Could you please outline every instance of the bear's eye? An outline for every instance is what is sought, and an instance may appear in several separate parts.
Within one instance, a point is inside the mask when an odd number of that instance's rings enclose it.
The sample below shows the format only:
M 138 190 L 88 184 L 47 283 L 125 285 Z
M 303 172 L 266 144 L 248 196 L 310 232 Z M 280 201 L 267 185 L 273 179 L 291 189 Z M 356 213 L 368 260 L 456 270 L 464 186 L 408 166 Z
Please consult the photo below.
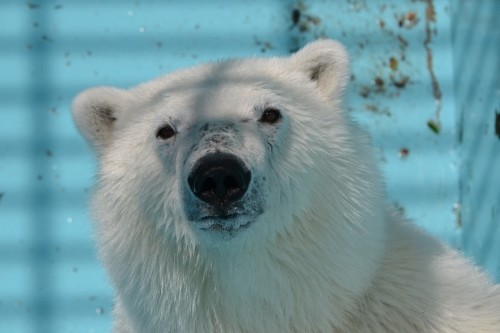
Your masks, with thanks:
M 275 108 L 266 108 L 263 113 L 259 121 L 263 123 L 273 124 L 277 122 L 281 119 L 281 114 L 279 110 Z
M 165 140 L 170 138 L 173 137 L 176 133 L 176 131 L 169 125 L 165 125 L 161 127 L 160 127 L 157 132 L 156 135 L 157 138 Z

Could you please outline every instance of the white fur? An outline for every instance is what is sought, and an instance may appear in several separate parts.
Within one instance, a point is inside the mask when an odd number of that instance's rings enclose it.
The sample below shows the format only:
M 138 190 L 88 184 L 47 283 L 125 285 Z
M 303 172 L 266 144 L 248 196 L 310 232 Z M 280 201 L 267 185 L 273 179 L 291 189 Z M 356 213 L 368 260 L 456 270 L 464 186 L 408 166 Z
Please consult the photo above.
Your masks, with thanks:
M 386 207 L 384 192 L 367 137 L 350 119 L 342 108 L 342 94 L 349 77 L 348 56 L 341 44 L 324 40 L 312 43 L 289 58 L 253 59 L 219 62 L 173 73 L 128 90 L 112 88 L 95 88 L 78 95 L 74 105 L 74 118 L 81 132 L 94 146 L 100 162 L 98 181 L 93 200 L 100 255 L 116 289 L 117 299 L 115 332 L 249 332 L 435 332 L 500 332 L 500 289 L 457 253 L 412 226 Z M 186 177 L 198 158 L 213 149 L 221 149 L 239 156 L 251 170 L 254 188 L 263 202 L 263 213 L 246 229 L 229 236 L 214 231 L 204 232 L 186 217 Z M 232 125 L 231 132 L 224 134 L 225 145 L 213 148 L 202 140 L 201 127 L 207 123 Z M 275 126 L 260 124 L 257 119 L 267 104 L 281 109 L 284 118 Z M 156 139 L 157 128 L 166 122 L 174 125 L 178 134 L 165 141 Z

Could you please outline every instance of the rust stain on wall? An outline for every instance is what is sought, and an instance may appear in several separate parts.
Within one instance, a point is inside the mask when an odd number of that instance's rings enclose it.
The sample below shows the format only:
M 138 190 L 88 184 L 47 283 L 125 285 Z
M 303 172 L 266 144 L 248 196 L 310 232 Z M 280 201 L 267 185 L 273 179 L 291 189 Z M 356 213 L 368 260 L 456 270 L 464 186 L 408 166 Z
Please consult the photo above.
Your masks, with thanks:
M 442 96 L 442 94 L 440 86 L 434 71 L 433 64 L 433 57 L 432 50 L 430 45 L 432 41 L 432 36 L 433 32 L 431 28 L 431 24 L 436 22 L 436 14 L 433 2 L 433 0 L 423 0 L 426 2 L 425 19 L 425 36 L 424 45 L 426 52 L 427 69 L 428 69 L 431 79 L 433 93 L 436 105 L 435 118 L 435 122 L 439 127 L 440 121 L 439 122 L 440 117 Z

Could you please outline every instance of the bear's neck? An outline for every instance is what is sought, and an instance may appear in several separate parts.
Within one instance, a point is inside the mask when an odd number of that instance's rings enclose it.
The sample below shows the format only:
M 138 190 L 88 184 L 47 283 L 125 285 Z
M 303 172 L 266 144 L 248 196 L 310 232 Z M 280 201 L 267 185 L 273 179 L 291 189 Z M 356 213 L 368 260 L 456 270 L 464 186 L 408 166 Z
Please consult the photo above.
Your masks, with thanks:
M 377 260 L 376 250 L 366 243 L 359 244 L 359 235 L 370 231 L 357 229 L 355 225 L 348 226 L 354 238 L 346 237 L 338 239 L 330 222 L 320 221 L 311 216 L 305 216 L 299 221 L 294 221 L 292 229 L 263 246 L 250 247 L 240 251 L 205 251 L 197 247 L 192 251 L 180 250 L 176 243 L 159 240 L 157 231 L 142 220 L 143 232 L 129 241 L 133 246 L 121 246 L 132 249 L 121 254 L 123 262 L 120 271 L 110 272 L 124 306 L 130 317 L 141 323 L 141 332 L 156 332 L 156 328 L 163 327 L 168 332 L 281 332 L 285 326 L 287 332 L 330 331 L 339 324 L 345 313 L 355 306 L 355 301 L 369 285 Z M 358 262 L 353 262 L 351 258 L 366 258 Z

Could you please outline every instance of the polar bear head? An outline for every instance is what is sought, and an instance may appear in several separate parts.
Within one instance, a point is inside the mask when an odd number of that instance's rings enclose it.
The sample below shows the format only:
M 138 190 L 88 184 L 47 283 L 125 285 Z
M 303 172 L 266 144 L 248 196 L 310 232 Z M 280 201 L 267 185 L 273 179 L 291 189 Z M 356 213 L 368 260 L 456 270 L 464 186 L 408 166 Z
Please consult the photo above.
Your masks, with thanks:
M 321 231 L 323 227 L 337 232 L 359 227 L 364 231 L 380 210 L 380 192 L 366 138 L 342 110 L 342 96 L 350 75 L 347 53 L 339 43 L 327 39 L 310 44 L 292 56 L 283 58 L 232 60 L 207 64 L 173 73 L 127 90 L 108 87 L 92 88 L 80 94 L 74 102 L 74 118 L 79 129 L 95 150 L 100 166 L 98 186 L 94 201 L 97 219 L 117 224 L 145 223 L 179 241 L 202 246 L 227 246 L 233 244 L 264 242 L 316 220 L 317 226 L 303 229 Z

